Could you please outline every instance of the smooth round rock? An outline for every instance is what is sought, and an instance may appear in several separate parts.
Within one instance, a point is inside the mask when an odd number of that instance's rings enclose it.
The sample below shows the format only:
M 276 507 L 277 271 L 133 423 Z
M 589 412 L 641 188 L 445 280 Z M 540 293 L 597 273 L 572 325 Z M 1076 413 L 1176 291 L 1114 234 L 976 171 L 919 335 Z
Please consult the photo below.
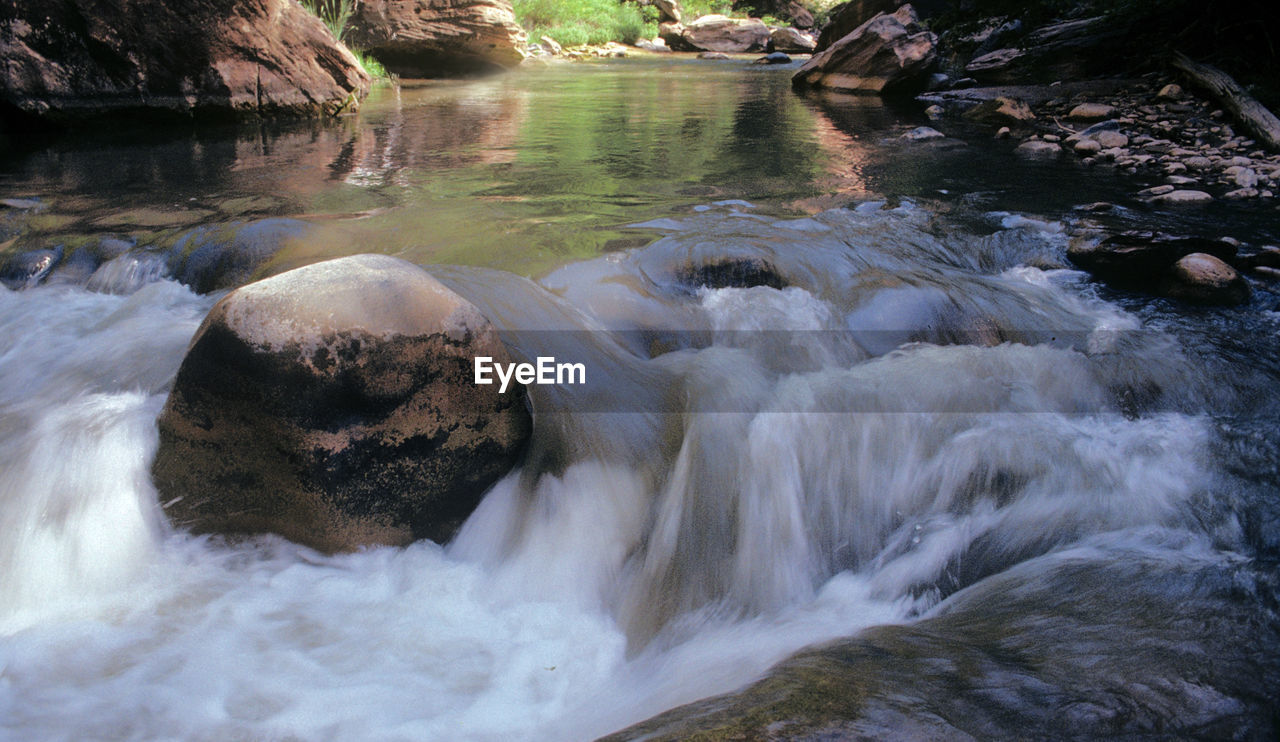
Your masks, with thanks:
M 1248 285 L 1235 269 L 1216 257 L 1203 253 L 1193 253 L 1180 258 L 1172 268 L 1163 293 L 1167 296 L 1195 303 L 1219 305 L 1236 305 L 1248 301 L 1250 294 Z
M 420 537 L 446 541 L 478 502 L 485 489 L 515 465 L 532 428 L 522 386 L 500 395 L 497 385 L 474 384 L 474 357 L 489 356 L 497 362 L 511 362 L 494 329 L 475 307 L 415 265 L 386 255 L 360 255 L 311 265 L 240 287 L 215 305 L 193 338 L 159 422 L 160 444 L 152 471 L 165 512 L 174 524 L 198 532 L 229 533 L 271 532 L 326 552 L 343 551 L 371 544 L 403 544 Z
M 1176 190 L 1153 197 L 1151 202 L 1166 205 L 1201 205 L 1213 201 L 1213 197 L 1206 192 L 1197 190 L 1186 189 L 1182 190 Z
M 1068 115 L 1068 119 L 1079 121 L 1101 121 L 1109 118 L 1114 114 L 1115 110 L 1113 106 L 1095 103 L 1083 103 L 1072 108 Z

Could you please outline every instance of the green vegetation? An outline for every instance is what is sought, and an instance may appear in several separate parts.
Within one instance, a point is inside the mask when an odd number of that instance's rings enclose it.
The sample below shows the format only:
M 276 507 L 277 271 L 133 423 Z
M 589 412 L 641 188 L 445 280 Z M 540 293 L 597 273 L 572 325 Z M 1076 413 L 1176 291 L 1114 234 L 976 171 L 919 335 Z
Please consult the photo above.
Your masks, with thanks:
M 362 51 L 352 49 L 352 52 L 361 66 L 370 76 L 376 80 L 383 80 L 390 79 L 390 75 L 381 63 L 370 55 Z
M 651 7 L 611 0 L 514 0 L 514 8 L 517 20 L 528 32 L 530 41 L 535 43 L 545 34 L 565 46 L 600 44 L 613 41 L 631 44 L 640 39 L 654 37 L 657 32 L 657 10 Z
M 357 0 L 301 0 L 302 7 L 321 19 L 336 39 L 342 41 L 346 33 L 348 24 L 355 11 Z M 351 50 L 362 68 L 375 80 L 390 79 L 390 75 L 380 62 L 362 50 L 352 48 Z
M 356 0 L 300 0 L 303 7 L 322 20 L 335 38 L 341 41 L 346 33 L 347 24 L 354 12 L 356 5 Z

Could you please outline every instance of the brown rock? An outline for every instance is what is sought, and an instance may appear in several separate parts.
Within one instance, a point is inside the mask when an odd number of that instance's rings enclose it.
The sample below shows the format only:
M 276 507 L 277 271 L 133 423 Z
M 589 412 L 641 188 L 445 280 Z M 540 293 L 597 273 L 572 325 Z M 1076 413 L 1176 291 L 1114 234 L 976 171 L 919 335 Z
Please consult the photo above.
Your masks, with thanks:
M 1115 110 L 1113 106 L 1095 103 L 1084 103 L 1073 107 L 1068 114 L 1068 118 L 1077 121 L 1100 121 L 1108 119 L 1114 114 Z
M 982 123 L 1019 126 L 1034 120 L 1035 115 L 1027 104 L 1021 100 L 1002 96 L 982 102 L 964 114 L 965 118 Z
M 1163 295 L 1195 303 L 1218 305 L 1234 305 L 1248 302 L 1251 290 L 1235 269 L 1216 257 L 1203 253 L 1193 253 L 1185 256 L 1176 262 L 1163 286 Z
M 923 86 L 929 70 L 936 57 L 937 36 L 921 27 L 911 5 L 904 5 L 893 14 L 876 16 L 837 41 L 830 48 L 816 54 L 798 70 L 792 79 L 793 85 L 820 87 L 843 91 L 887 94 L 917 92 Z
M 466 71 L 509 68 L 518 65 L 525 57 L 523 49 L 528 36 L 515 20 L 510 0 L 361 0 L 351 20 L 346 40 L 352 47 L 367 50 L 390 71 L 406 76 L 427 77 Z
M 795 53 L 809 53 L 813 51 L 816 43 L 813 37 L 794 28 L 785 27 L 774 29 L 770 35 L 770 47 L 773 51 Z
M 500 395 L 498 387 L 474 384 L 473 358 L 482 355 L 509 362 L 495 330 L 471 305 L 416 266 L 388 255 L 360 255 L 311 265 L 241 287 L 215 305 L 194 337 L 159 421 L 160 445 L 152 471 L 166 514 L 177 525 L 201 532 L 232 533 L 272 532 L 324 551 L 350 550 L 365 544 L 402 544 L 418 537 L 446 540 L 476 504 L 485 489 L 512 466 L 531 430 L 522 387 Z
M 825 50 L 836 42 L 879 14 L 891 14 L 902 5 L 904 0 L 849 0 L 836 8 L 829 21 L 821 30 L 816 48 L 817 51 Z
M 370 79 L 346 48 L 334 40 L 322 22 L 289 0 L 189 0 L 180 4 L 140 0 L 23 0 L 0 8 L 0 54 L 5 72 L 0 101 L 26 113 L 65 119 L 119 111 L 166 111 L 180 114 L 289 115 L 333 114 L 354 109 L 369 89 Z
M 720 15 L 705 15 L 684 26 L 677 41 L 678 46 L 673 45 L 673 40 L 664 35 L 664 40 L 675 49 L 729 53 L 745 53 L 765 50 L 770 38 L 770 29 L 758 19 L 735 19 Z

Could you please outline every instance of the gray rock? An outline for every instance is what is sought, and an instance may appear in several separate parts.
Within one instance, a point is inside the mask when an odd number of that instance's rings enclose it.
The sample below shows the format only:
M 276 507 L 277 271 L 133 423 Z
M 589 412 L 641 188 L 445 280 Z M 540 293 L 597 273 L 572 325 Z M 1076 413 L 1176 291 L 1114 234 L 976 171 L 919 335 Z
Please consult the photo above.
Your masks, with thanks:
M 1108 149 L 1128 146 L 1129 140 L 1127 136 L 1117 131 L 1103 130 L 1090 135 L 1098 143 L 1103 147 Z
M 1157 196 L 1152 199 L 1153 203 L 1164 205 L 1200 205 L 1213 201 L 1213 197 L 1209 194 L 1205 192 L 1197 190 L 1175 190 L 1171 192 Z
M 792 61 L 790 56 L 782 52 L 773 52 L 765 56 L 755 60 L 754 64 L 776 65 L 777 64 L 788 64 Z
M 159 420 L 160 441 L 152 471 L 166 514 L 176 525 L 200 532 L 229 533 L 273 532 L 323 551 L 344 551 L 370 544 L 402 544 L 422 536 L 444 542 L 477 504 L 482 492 L 515 464 L 531 428 L 523 387 L 500 394 L 496 385 L 475 385 L 472 360 L 479 355 L 510 362 L 495 330 L 475 308 L 415 265 L 386 255 L 358 255 L 308 266 L 236 289 L 215 305 L 194 337 Z
M 1177 100 L 1182 98 L 1184 94 L 1183 90 L 1178 84 L 1167 84 L 1158 91 L 1157 97 L 1164 100 Z
M 1161 185 L 1139 191 L 1136 195 L 1140 198 L 1148 198 L 1173 192 L 1176 188 L 1172 185 Z
M 911 130 L 904 134 L 902 138 L 912 141 L 927 141 L 945 138 L 944 134 L 930 127 L 922 126 Z
M 945 114 L 945 109 L 939 105 L 935 104 L 927 107 L 924 112 L 929 119 L 934 120 L 941 119 Z
M 63 248 L 30 250 L 11 256 L 0 265 L 0 284 L 12 290 L 17 290 L 34 287 L 46 279 L 61 260 L 63 255 Z
M 1240 188 L 1223 194 L 1223 199 L 1234 200 L 1242 200 L 1259 197 L 1260 193 L 1256 188 Z
M 1050 159 L 1058 156 L 1062 151 L 1059 144 L 1037 140 L 1030 140 L 1020 144 L 1015 151 L 1019 156 L 1036 159 Z

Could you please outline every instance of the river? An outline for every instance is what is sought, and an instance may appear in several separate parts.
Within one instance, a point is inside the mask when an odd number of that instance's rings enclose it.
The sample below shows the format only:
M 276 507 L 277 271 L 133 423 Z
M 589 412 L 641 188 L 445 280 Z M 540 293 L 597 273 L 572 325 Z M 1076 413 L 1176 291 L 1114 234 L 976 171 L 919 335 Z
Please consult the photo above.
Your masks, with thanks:
M 1108 290 L 1065 262 L 1068 243 L 1138 226 L 1275 244 L 1275 211 L 1226 205 L 1182 213 L 1149 211 L 1126 195 L 1146 185 L 1071 162 L 1023 162 L 987 133 L 952 128 L 940 142 L 909 142 L 899 135 L 925 121 L 872 99 L 793 94 L 786 69 L 684 59 L 598 62 L 467 81 L 414 81 L 378 88 L 357 117 L 327 122 L 81 132 L 0 159 L 0 197 L 35 201 L 0 211 L 0 243 L 9 252 L 48 249 L 57 262 L 45 276 L 0 289 L 0 740 L 588 740 L 677 706 L 745 686 L 806 646 L 852 637 L 880 643 L 844 660 L 863 688 L 881 684 L 853 736 L 1178 736 L 1272 738 L 1280 699 L 1280 619 L 1276 618 L 1280 517 L 1280 293 L 1261 283 L 1245 308 L 1204 309 Z M 588 364 L 588 385 L 534 389 L 535 439 L 522 467 L 495 485 L 453 541 L 326 556 L 272 537 L 226 541 L 176 530 L 164 522 L 148 470 L 158 442 L 155 421 L 192 333 L 226 287 L 318 259 L 365 252 L 396 254 L 418 263 L 485 311 L 520 359 L 546 355 Z M 1073 208 L 1100 200 L 1119 205 L 1105 214 Z M 733 696 L 703 709 L 741 709 Z

